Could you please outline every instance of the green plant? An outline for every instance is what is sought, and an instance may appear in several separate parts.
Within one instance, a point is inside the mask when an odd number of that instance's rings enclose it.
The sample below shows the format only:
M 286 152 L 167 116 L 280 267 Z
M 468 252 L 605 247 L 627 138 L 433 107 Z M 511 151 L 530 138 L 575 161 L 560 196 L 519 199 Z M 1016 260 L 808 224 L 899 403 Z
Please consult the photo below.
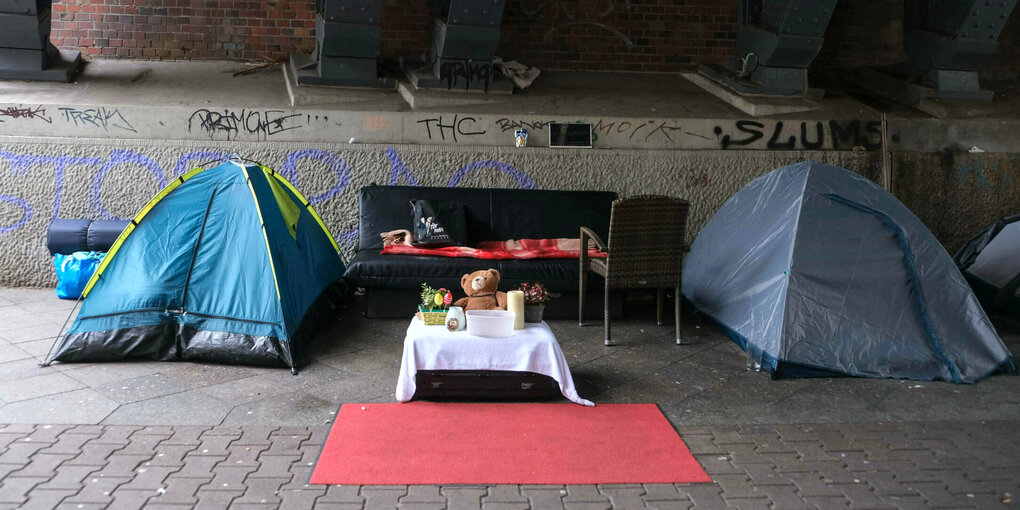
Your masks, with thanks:
M 452 293 L 448 290 L 444 288 L 434 289 L 426 283 L 422 283 L 420 298 L 420 306 L 422 310 L 445 309 L 452 303 Z

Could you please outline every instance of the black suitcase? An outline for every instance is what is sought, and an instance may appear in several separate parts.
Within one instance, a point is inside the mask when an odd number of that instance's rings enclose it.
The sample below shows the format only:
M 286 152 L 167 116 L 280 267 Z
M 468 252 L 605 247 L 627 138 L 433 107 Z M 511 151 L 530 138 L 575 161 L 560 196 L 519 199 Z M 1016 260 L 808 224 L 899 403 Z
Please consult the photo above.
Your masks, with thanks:
M 416 391 L 413 399 L 446 400 L 545 400 L 561 397 L 559 385 L 556 380 L 546 375 L 528 372 L 479 370 L 421 370 L 416 373 Z

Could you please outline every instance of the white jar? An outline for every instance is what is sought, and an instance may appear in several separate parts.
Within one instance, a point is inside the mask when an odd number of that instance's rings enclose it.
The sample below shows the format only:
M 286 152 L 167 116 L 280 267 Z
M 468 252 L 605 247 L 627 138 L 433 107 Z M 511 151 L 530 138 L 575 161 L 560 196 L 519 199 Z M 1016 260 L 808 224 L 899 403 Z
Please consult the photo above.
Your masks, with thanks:
M 464 311 L 462 307 L 455 306 L 451 306 L 448 310 L 445 321 L 447 329 L 452 332 L 457 331 L 464 330 L 466 326 L 466 320 Z

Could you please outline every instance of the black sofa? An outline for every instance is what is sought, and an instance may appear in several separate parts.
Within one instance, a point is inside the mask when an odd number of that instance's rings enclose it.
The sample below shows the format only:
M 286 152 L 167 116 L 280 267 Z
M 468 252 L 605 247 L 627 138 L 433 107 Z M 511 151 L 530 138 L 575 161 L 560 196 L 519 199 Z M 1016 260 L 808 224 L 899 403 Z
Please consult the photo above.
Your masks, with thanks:
M 541 281 L 551 292 L 563 294 L 546 305 L 545 318 L 576 318 L 579 266 L 578 259 L 490 260 L 407 255 L 383 255 L 380 233 L 400 229 L 410 229 L 412 224 L 410 200 L 418 199 L 458 201 L 464 205 L 467 227 L 467 246 L 474 246 L 480 241 L 517 239 L 578 238 L 580 225 L 590 227 L 605 240 L 607 236 L 612 203 L 618 196 L 611 192 L 396 186 L 373 185 L 361 188 L 359 195 L 359 231 L 356 252 L 345 273 L 348 283 L 364 289 L 364 314 L 368 317 L 408 317 L 415 312 L 422 283 L 454 290 L 456 298 L 464 295 L 459 283 L 463 274 L 492 267 L 501 273 L 500 291 L 511 290 L 524 282 Z M 601 318 L 603 305 L 600 277 L 591 274 L 588 288 L 597 290 L 586 298 L 585 317 Z M 622 300 L 614 296 L 612 316 L 622 314 Z

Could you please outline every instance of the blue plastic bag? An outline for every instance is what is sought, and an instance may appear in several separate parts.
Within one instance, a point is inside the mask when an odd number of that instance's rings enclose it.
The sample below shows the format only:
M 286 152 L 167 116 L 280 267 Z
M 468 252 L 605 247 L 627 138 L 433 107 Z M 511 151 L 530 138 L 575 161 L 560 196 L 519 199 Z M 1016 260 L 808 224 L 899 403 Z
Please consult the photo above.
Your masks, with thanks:
M 62 299 L 79 299 L 85 287 L 95 271 L 97 270 L 106 254 L 105 252 L 90 252 L 80 251 L 69 255 L 55 254 L 54 263 L 58 280 L 58 285 L 56 291 L 58 297 Z

